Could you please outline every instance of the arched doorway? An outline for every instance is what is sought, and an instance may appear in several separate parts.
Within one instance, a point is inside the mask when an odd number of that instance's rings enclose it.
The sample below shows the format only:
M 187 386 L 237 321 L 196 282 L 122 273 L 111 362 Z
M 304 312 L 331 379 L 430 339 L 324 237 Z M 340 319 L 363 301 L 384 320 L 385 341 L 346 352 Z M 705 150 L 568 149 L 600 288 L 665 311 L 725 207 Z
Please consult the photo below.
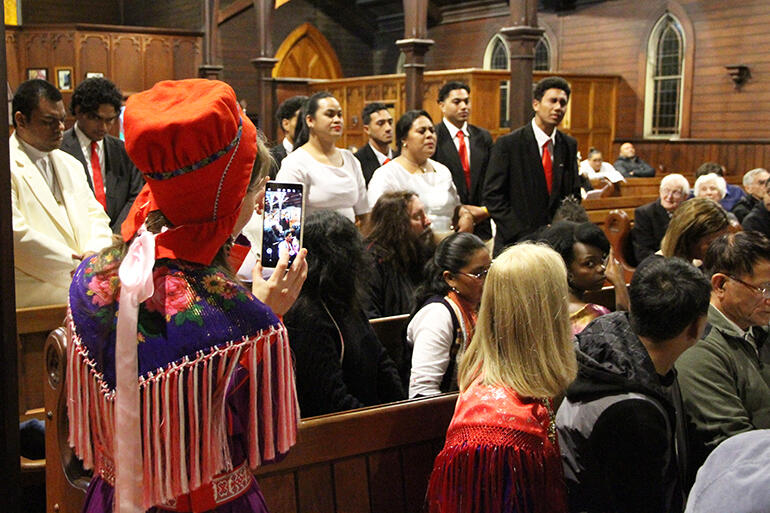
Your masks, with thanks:
M 305 23 L 290 33 L 280 46 L 274 57 L 279 61 L 273 69 L 273 77 L 294 77 L 327 79 L 342 78 L 342 73 L 340 64 L 335 52 L 326 38 L 310 23 Z

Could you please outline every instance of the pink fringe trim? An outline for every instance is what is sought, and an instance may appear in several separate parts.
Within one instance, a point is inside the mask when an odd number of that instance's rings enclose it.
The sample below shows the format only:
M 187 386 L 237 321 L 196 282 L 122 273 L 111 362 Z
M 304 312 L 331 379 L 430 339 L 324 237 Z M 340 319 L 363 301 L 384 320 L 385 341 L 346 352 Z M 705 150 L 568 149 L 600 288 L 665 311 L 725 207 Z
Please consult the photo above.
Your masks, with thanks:
M 142 403 L 143 468 L 143 500 L 145 508 L 167 502 L 209 483 L 214 476 L 233 469 L 227 441 L 226 394 L 230 379 L 238 364 L 242 364 L 249 372 L 249 391 L 248 462 L 251 470 L 287 452 L 296 441 L 299 412 L 290 350 L 285 327 L 278 325 L 263 330 L 253 336 L 230 342 L 157 370 L 137 379 Z M 69 442 L 88 470 L 94 468 L 96 453 L 112 459 L 114 434 L 119 427 L 114 416 L 115 391 L 109 389 L 75 330 L 74 324 L 68 314 L 67 327 L 69 336 L 66 385 L 69 420 Z

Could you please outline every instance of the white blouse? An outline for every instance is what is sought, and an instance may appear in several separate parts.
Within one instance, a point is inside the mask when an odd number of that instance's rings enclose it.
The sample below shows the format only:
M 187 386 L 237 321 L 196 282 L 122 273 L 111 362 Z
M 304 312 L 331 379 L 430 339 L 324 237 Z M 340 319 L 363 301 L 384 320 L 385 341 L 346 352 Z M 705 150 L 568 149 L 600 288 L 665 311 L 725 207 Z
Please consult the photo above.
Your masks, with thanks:
M 341 167 L 333 166 L 319 162 L 301 146 L 286 156 L 281 163 L 281 167 L 276 177 L 277 182 L 302 182 L 305 186 L 306 214 L 323 209 L 335 210 L 349 219 L 355 222 L 355 216 L 365 214 L 371 210 L 367 202 L 366 187 L 359 160 L 349 151 L 344 149 L 338 149 L 344 161 Z
M 438 233 L 450 231 L 451 222 L 455 209 L 461 203 L 449 169 L 441 163 L 428 159 L 435 172 L 419 173 L 412 174 L 394 160 L 389 162 L 375 171 L 369 183 L 367 193 L 369 206 L 373 207 L 379 197 L 386 192 L 392 192 L 410 190 L 418 194 L 425 207 L 426 213 L 431 221 L 433 230 Z

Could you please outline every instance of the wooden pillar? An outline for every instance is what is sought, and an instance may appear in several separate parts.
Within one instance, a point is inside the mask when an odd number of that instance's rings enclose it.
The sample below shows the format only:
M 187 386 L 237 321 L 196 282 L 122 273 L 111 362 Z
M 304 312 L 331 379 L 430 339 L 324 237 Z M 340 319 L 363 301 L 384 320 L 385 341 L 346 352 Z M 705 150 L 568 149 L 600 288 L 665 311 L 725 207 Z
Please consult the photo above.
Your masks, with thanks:
M 223 67 L 220 63 L 218 52 L 219 46 L 218 26 L 217 17 L 219 10 L 219 0 L 206 0 L 204 3 L 204 17 L 205 19 L 203 63 L 198 70 L 199 78 L 216 79 L 221 79 Z
M 509 115 L 511 128 L 516 128 L 530 121 L 532 114 L 532 79 L 535 47 L 544 30 L 537 26 L 537 0 L 510 0 L 510 18 L 511 26 L 501 29 L 501 33 L 507 41 L 510 55 L 510 67 L 511 77 L 509 89 Z
M 0 359 L 0 415 L 2 421 L 2 429 L 0 433 L 4 441 L 0 455 L 0 466 L 3 470 L 3 477 L 0 481 L 0 493 L 3 503 L 3 512 L 16 513 L 21 512 L 20 494 L 19 412 L 18 397 L 17 350 L 14 263 L 12 227 L 10 166 L 9 151 L 8 103 L 5 99 L 0 104 L 0 151 L 0 221 L 0 329 L 2 333 Z M 7 81 L 5 34 L 5 24 L 0 22 L 0 84 Z M 4 12 L 0 17 L 4 23 Z
M 273 0 L 254 0 L 254 6 L 256 14 L 258 40 L 257 41 L 257 57 L 250 61 L 256 70 L 257 80 L 257 104 L 256 108 L 259 126 L 268 140 L 276 141 L 276 127 L 274 121 L 274 113 L 276 101 L 275 86 L 272 76 L 273 69 L 278 60 L 274 58 L 274 54 L 271 36 L 271 29 L 273 9 Z
M 405 81 L 406 96 L 405 109 L 422 109 L 423 99 L 423 91 L 424 57 L 430 47 L 434 44 L 433 40 L 427 38 L 427 22 L 428 0 L 403 0 L 404 10 L 404 39 L 399 40 L 395 43 L 405 55 L 404 71 L 406 76 Z

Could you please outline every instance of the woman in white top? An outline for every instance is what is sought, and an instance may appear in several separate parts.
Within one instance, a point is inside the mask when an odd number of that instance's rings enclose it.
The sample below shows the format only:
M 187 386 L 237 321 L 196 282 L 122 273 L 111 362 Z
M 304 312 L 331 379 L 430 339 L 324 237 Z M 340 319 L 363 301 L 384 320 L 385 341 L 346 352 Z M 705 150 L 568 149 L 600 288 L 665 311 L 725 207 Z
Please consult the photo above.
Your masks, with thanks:
M 475 224 L 490 216 L 485 208 L 468 205 L 461 205 L 450 171 L 446 166 L 429 158 L 435 153 L 436 145 L 435 129 L 431 118 L 425 110 L 413 110 L 405 113 L 396 123 L 396 137 L 400 155 L 375 171 L 369 183 L 367 197 L 371 208 L 383 193 L 407 190 L 415 191 L 423 202 L 434 232 L 440 236 L 452 230 L 472 232 Z M 452 226 L 455 217 L 456 226 Z
M 297 135 L 295 139 L 295 150 L 284 158 L 276 178 L 280 182 L 302 182 L 305 186 L 305 192 L 307 213 L 322 209 L 335 210 L 352 221 L 361 221 L 370 210 L 366 195 L 366 187 L 359 162 L 350 151 L 336 147 L 335 143 L 341 137 L 344 124 L 340 103 L 329 92 L 323 91 L 310 96 L 298 118 Z
M 472 338 L 486 275 L 491 263 L 490 253 L 481 239 L 470 233 L 456 233 L 442 240 L 426 267 L 426 282 L 416 290 L 417 310 L 407 326 L 407 343 L 412 349 L 411 368 L 409 384 L 409 397 L 428 396 L 450 391 L 457 390 L 457 363 Z

